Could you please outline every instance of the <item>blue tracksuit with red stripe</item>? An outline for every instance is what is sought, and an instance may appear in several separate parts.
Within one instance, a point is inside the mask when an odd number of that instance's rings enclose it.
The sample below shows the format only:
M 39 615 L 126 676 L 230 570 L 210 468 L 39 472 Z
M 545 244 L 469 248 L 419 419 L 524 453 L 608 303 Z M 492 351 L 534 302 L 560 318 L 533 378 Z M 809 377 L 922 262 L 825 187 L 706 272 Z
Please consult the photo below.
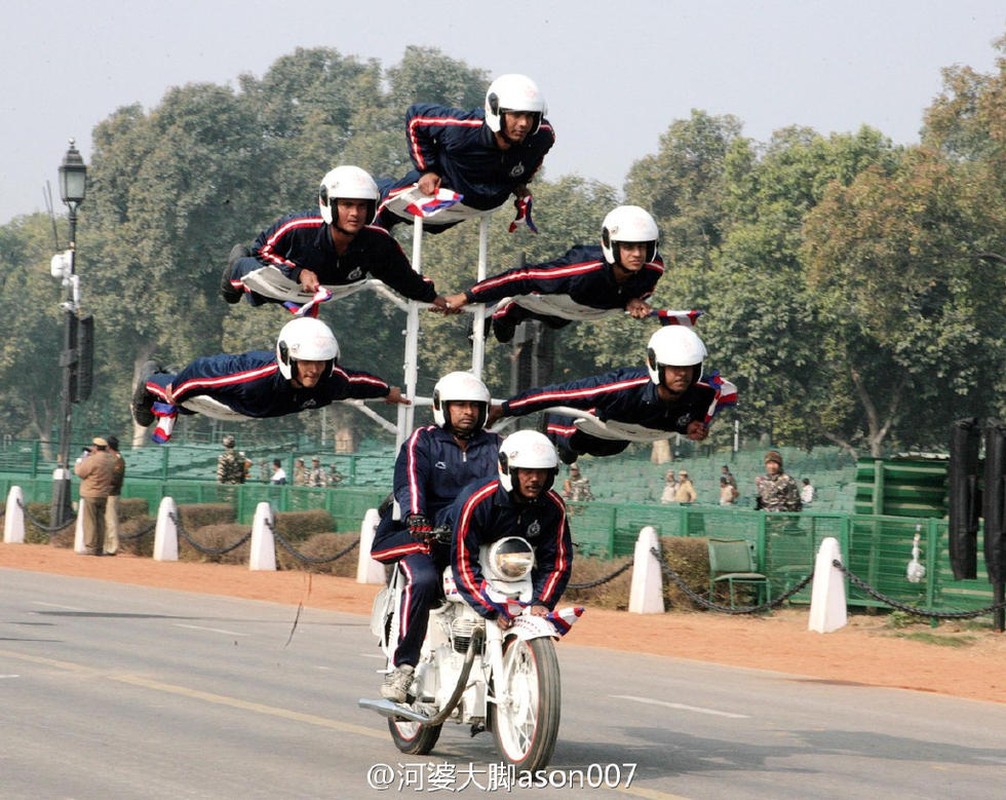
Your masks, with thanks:
M 483 596 L 483 574 L 478 559 L 480 546 L 510 536 L 524 537 L 535 550 L 535 564 L 532 571 L 533 589 L 532 605 L 541 605 L 553 610 L 564 591 L 571 573 L 573 550 L 564 501 L 554 490 L 549 490 L 531 502 L 515 500 L 496 479 L 472 484 L 458 496 L 449 513 L 454 522 L 454 533 L 451 551 L 451 564 L 455 584 L 468 603 L 482 616 L 493 620 L 497 615 L 497 608 Z
M 351 371 L 337 365 L 312 388 L 297 388 L 280 373 L 275 353 L 268 351 L 252 351 L 236 355 L 223 354 L 198 358 L 176 374 L 156 373 L 146 383 L 147 390 L 162 402 L 170 402 L 165 391 L 171 385 L 173 402 L 181 413 L 194 413 L 182 407 L 186 400 L 199 396 L 207 396 L 226 406 L 236 413 L 248 418 L 277 417 L 323 407 L 340 400 L 378 398 L 387 396 L 391 387 L 382 379 L 364 372 Z
M 613 420 L 671 432 L 686 433 L 688 424 L 694 420 L 704 421 L 715 396 L 715 389 L 701 379 L 689 387 L 679 399 L 669 403 L 661 399 L 646 367 L 624 367 L 603 374 L 549 386 L 533 388 L 514 396 L 502 404 L 502 417 L 521 416 L 559 406 L 565 406 L 588 411 L 602 420 Z M 551 414 L 547 432 L 561 448 L 566 447 L 576 454 L 587 453 L 600 456 L 617 454 L 628 446 L 628 442 L 601 439 L 574 429 L 571 418 Z
M 426 103 L 410 105 L 405 117 L 408 151 L 415 168 L 398 181 L 387 179 L 378 180 L 382 201 L 399 190 L 411 187 L 424 173 L 433 172 L 441 177 L 442 186 L 462 194 L 465 205 L 478 210 L 491 210 L 503 205 L 514 190 L 527 184 L 539 168 L 555 141 L 555 133 L 550 123 L 543 119 L 537 131 L 529 135 L 519 144 L 504 150 L 497 145 L 494 133 L 485 122 L 485 109 L 464 110 Z M 379 212 L 377 223 L 387 227 L 399 222 L 400 218 L 382 208 Z
M 478 282 L 465 292 L 468 303 L 494 303 L 506 297 L 535 294 L 546 295 L 567 295 L 576 304 L 593 309 L 623 309 L 631 299 L 647 300 L 652 294 L 658 281 L 664 272 L 664 264 L 659 255 L 621 282 L 616 281 L 614 266 L 606 262 L 601 246 L 579 245 L 555 260 L 512 269 Z M 526 317 L 545 317 L 522 309 L 518 310 L 511 306 L 506 318 L 516 323 Z M 550 316 L 554 327 L 560 327 L 570 321 Z
M 264 266 L 276 267 L 290 280 L 299 283 L 302 270 L 307 269 L 315 273 L 322 285 L 336 286 L 353 284 L 372 278 L 379 280 L 406 298 L 422 302 L 432 302 L 436 296 L 434 284 L 415 271 L 398 243 L 382 227 L 365 226 L 353 238 L 344 254 L 337 253 L 328 225 L 317 210 L 297 212 L 283 217 L 259 235 L 252 247 L 252 255 L 236 260 L 231 272 L 231 280 L 239 280 L 245 275 Z M 265 302 L 282 302 L 256 294 L 249 294 L 249 300 L 254 306 Z
M 410 515 L 418 514 L 426 517 L 434 527 L 443 523 L 446 512 L 462 488 L 473 481 L 496 475 L 500 436 L 481 429 L 468 438 L 464 451 L 450 432 L 434 424 L 416 429 L 402 446 L 395 464 L 394 493 L 403 520 Z M 402 600 L 399 640 L 394 659 L 395 664 L 416 664 L 427 629 L 429 611 L 442 597 L 441 574 L 448 563 L 449 553 L 445 545 L 430 545 L 414 538 L 402 521 L 395 520 L 390 510 L 382 516 L 375 534 L 370 556 L 383 563 L 398 562 L 408 581 Z

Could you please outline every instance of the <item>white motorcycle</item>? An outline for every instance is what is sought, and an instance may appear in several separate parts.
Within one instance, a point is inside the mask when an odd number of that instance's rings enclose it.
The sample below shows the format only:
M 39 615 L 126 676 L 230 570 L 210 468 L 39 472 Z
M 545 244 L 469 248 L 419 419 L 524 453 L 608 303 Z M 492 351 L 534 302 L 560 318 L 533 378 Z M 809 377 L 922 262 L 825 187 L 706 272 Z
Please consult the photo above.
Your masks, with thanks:
M 472 735 L 487 730 L 492 731 L 501 758 L 519 771 L 535 771 L 548 765 L 557 738 L 561 706 L 560 671 L 553 642 L 569 627 L 563 618 L 556 622 L 528 613 L 533 591 L 531 575 L 535 552 L 524 538 L 510 536 L 480 549 L 480 562 L 491 601 L 522 609 L 506 631 L 477 614 L 456 589 L 449 566 L 443 573 L 445 602 L 430 612 L 429 626 L 415 671 L 408 705 L 390 701 L 361 699 L 358 704 L 387 716 L 392 739 L 402 753 L 422 756 L 433 750 L 445 721 L 471 725 Z M 393 670 L 392 657 L 398 640 L 400 600 L 406 584 L 404 573 L 396 566 L 389 585 L 376 597 L 370 625 L 388 659 L 386 670 Z M 570 617 L 578 616 L 582 609 L 573 609 Z

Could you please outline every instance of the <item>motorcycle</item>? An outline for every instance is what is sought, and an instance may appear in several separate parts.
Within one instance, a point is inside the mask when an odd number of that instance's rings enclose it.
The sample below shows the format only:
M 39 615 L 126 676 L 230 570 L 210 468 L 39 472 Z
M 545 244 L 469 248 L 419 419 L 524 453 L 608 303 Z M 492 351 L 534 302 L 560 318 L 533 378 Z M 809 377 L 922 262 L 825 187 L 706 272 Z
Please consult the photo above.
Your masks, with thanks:
M 407 705 L 390 701 L 361 699 L 358 703 L 387 717 L 392 740 L 403 754 L 426 755 L 434 748 L 446 721 L 470 725 L 472 735 L 491 730 L 503 761 L 521 771 L 534 771 L 546 767 L 553 752 L 559 728 L 561 699 L 560 674 L 554 643 L 584 610 L 578 607 L 544 617 L 530 615 L 534 548 L 522 537 L 508 537 L 480 548 L 479 560 L 486 583 L 485 594 L 494 603 L 507 607 L 513 615 L 512 625 L 504 630 L 494 621 L 487 622 L 468 604 L 455 586 L 450 566 L 443 571 L 444 601 L 432 611 Z M 394 669 L 392 658 L 398 640 L 401 599 L 407 583 L 404 573 L 396 564 L 389 584 L 376 596 L 370 625 L 387 660 L 386 672 Z

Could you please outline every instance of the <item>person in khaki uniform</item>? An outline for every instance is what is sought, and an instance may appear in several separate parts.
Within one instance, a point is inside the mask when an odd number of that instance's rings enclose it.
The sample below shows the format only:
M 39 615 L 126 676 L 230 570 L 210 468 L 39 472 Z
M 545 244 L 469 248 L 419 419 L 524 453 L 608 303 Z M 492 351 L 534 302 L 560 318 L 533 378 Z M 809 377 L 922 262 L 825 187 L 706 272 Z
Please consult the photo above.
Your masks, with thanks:
M 105 556 L 115 556 L 118 550 L 119 542 L 120 498 L 125 472 L 125 461 L 118 448 L 119 444 L 118 438 L 112 435 L 107 437 L 108 445 L 108 452 L 115 458 L 115 472 L 112 490 L 107 499 L 105 515 L 105 534 L 103 552 Z
M 83 522 L 85 554 L 100 556 L 103 550 L 105 535 L 105 517 L 107 500 L 113 489 L 116 479 L 116 462 L 114 456 L 108 452 L 108 442 L 105 438 L 97 437 L 93 439 L 93 450 L 74 467 L 76 475 L 82 479 L 79 492 L 81 498 L 84 502 L 84 518 Z

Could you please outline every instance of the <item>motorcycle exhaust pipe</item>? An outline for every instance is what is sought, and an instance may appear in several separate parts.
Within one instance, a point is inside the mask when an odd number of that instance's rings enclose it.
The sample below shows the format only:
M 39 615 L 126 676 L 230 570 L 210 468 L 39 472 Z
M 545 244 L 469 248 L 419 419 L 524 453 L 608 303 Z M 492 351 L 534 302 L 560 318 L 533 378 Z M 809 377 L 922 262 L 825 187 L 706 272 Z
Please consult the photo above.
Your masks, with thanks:
M 476 628 L 473 632 L 458 681 L 451 696 L 442 710 L 431 718 L 408 707 L 386 699 L 360 699 L 357 706 L 372 710 L 388 718 L 399 718 L 425 726 L 438 725 L 445 721 L 460 700 L 467 687 L 468 677 L 474 662 L 476 651 L 480 649 L 485 633 L 483 628 Z

